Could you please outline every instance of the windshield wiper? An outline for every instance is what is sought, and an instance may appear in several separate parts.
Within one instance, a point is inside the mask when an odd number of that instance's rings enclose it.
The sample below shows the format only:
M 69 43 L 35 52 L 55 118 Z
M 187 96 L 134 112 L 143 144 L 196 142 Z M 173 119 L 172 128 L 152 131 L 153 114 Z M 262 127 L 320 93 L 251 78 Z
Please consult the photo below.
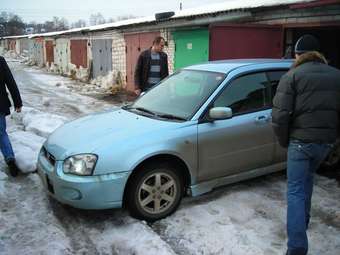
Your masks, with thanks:
M 146 113 L 153 116 L 154 116 L 158 115 L 152 111 L 142 107 L 137 107 L 127 106 L 129 107 L 124 107 L 125 110 L 137 110 L 137 111 Z
M 158 117 L 163 118 L 177 120 L 187 121 L 185 120 L 188 120 L 182 117 L 177 116 L 170 114 L 157 114 Z
M 137 107 L 135 108 L 130 108 L 132 109 L 136 109 L 136 110 L 151 114 L 151 115 L 155 115 L 157 114 L 152 111 L 147 109 L 146 109 L 142 107 Z

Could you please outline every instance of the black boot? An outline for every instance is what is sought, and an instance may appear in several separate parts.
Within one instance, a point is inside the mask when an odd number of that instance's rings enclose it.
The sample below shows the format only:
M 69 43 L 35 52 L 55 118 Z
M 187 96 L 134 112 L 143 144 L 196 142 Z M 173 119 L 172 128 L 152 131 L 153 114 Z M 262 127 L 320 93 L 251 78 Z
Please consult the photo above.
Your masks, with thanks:
M 17 167 L 15 159 L 11 159 L 6 162 L 8 166 L 10 175 L 13 177 L 16 177 L 18 175 L 19 171 L 18 167 Z
M 290 252 L 288 249 L 286 255 L 307 255 L 307 250 L 303 248 L 296 248 L 294 250 L 290 250 Z

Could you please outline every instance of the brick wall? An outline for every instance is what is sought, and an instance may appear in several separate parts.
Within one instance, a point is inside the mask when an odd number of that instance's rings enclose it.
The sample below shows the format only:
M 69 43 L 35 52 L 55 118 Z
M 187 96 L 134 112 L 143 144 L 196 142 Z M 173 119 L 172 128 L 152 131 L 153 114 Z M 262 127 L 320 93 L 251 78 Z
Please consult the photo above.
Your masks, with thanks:
M 171 31 L 168 29 L 163 29 L 159 32 L 161 32 L 161 36 L 167 41 L 168 44 L 169 45 L 164 48 L 164 52 L 167 53 L 168 57 L 169 73 L 170 74 L 172 74 L 174 71 L 174 66 L 175 48 L 175 43 L 172 37 Z
M 117 85 L 120 85 L 124 87 L 126 86 L 126 50 L 125 52 L 126 46 L 123 34 L 118 32 L 114 32 L 112 35 L 112 56 L 113 74 L 117 82 Z M 121 84 L 118 83 L 121 82 Z

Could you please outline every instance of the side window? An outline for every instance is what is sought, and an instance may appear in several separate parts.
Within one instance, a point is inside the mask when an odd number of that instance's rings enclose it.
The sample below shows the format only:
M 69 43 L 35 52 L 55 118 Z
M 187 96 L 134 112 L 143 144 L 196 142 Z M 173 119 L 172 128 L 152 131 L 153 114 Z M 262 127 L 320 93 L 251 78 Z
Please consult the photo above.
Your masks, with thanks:
M 278 71 L 271 71 L 267 72 L 267 76 L 270 83 L 270 91 L 271 97 L 270 101 L 272 102 L 273 99 L 276 93 L 277 88 L 280 80 L 281 78 L 288 70 L 280 70 Z
M 233 81 L 226 88 L 219 96 L 214 103 L 214 107 L 229 107 L 233 110 L 233 114 L 239 114 L 256 111 L 270 106 L 270 103 L 268 99 L 268 81 L 265 72 L 261 72 L 259 73 L 249 74 L 238 78 Z

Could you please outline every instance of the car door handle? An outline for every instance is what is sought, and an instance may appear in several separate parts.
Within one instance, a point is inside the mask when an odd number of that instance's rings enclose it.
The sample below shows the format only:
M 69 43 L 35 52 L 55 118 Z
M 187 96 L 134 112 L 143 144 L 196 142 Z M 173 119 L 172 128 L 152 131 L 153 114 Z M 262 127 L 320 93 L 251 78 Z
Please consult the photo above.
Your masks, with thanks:
M 262 123 L 269 122 L 270 118 L 270 116 L 266 115 L 262 115 L 255 118 L 255 120 L 256 123 Z

